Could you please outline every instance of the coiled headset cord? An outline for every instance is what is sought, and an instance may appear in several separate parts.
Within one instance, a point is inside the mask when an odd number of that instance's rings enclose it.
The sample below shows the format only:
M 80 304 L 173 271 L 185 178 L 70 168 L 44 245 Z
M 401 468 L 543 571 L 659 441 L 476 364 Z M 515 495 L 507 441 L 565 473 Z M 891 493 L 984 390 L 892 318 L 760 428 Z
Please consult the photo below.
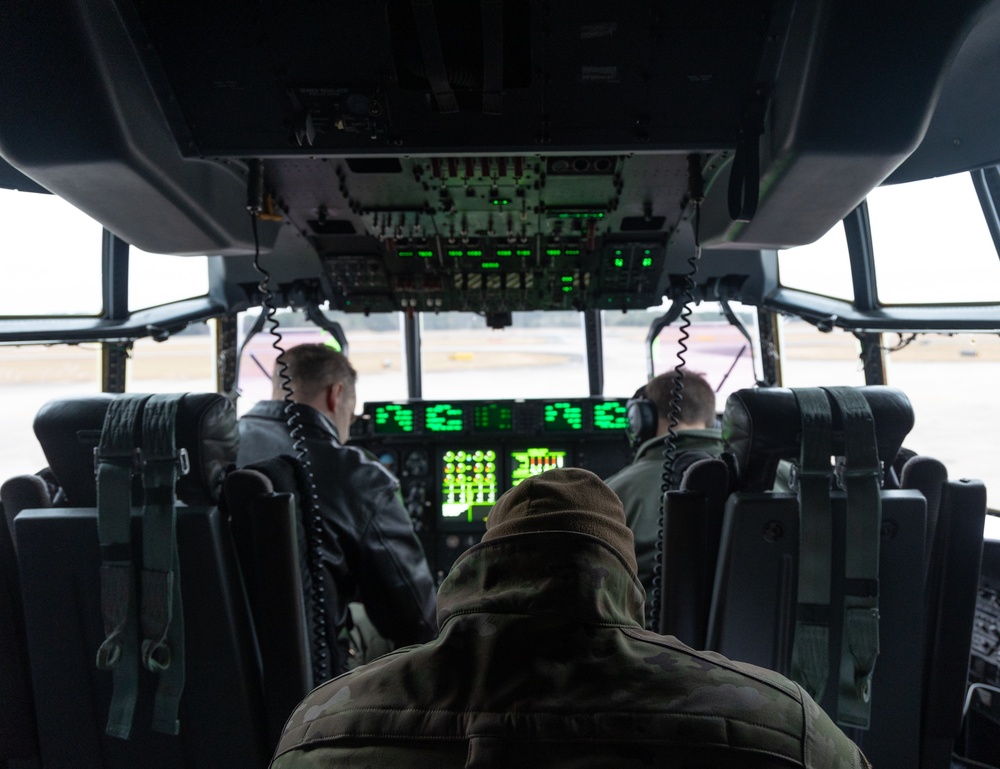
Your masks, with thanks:
M 331 646 L 328 631 L 322 558 L 323 524 L 319 508 L 319 497 L 308 451 L 302 431 L 301 416 L 292 398 L 293 392 L 287 364 L 283 358 L 284 352 L 273 292 L 271 288 L 271 274 L 260 264 L 260 244 L 257 218 L 263 207 L 263 162 L 255 159 L 249 162 L 247 209 L 250 213 L 255 251 L 253 266 L 261 277 L 258 288 L 261 294 L 261 306 L 272 338 L 271 346 L 277 353 L 277 374 L 285 405 L 284 409 L 295 455 L 299 463 L 305 493 L 301 494 L 307 554 L 307 565 L 311 580 L 312 654 L 313 681 L 316 686 L 331 677 Z
M 684 304 L 680 316 L 677 358 L 670 394 L 670 405 L 667 416 L 669 421 L 663 449 L 663 465 L 661 479 L 661 491 L 651 595 L 647 607 L 647 629 L 658 632 L 662 592 L 662 556 L 665 540 L 665 521 L 667 492 L 671 489 L 676 458 L 677 426 L 680 421 L 688 338 L 694 299 L 695 279 L 701 254 L 700 233 L 700 208 L 704 198 L 701 159 L 697 154 L 687 155 L 688 171 L 688 198 L 693 207 L 694 252 L 687 260 L 688 269 L 683 277 L 682 297 Z

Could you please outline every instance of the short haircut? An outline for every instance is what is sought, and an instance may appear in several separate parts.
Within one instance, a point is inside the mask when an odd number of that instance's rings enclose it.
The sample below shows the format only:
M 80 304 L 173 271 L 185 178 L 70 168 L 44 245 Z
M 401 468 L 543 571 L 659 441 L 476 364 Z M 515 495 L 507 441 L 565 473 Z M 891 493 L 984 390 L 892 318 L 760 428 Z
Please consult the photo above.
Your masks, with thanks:
M 687 424 L 712 426 L 716 418 L 715 393 L 702 374 L 687 371 L 683 371 L 683 388 L 681 396 L 679 421 Z M 651 379 L 645 387 L 647 397 L 655 405 L 658 416 L 663 419 L 669 419 L 671 404 L 671 392 L 676 375 L 673 370 Z
M 301 402 L 309 402 L 325 389 L 335 384 L 342 382 L 353 388 L 357 379 L 357 373 L 343 354 L 324 344 L 303 344 L 288 349 L 279 355 L 275 364 L 273 379 L 273 398 L 278 399 L 284 398 L 282 369 L 284 364 L 286 376 L 290 378 L 294 399 Z

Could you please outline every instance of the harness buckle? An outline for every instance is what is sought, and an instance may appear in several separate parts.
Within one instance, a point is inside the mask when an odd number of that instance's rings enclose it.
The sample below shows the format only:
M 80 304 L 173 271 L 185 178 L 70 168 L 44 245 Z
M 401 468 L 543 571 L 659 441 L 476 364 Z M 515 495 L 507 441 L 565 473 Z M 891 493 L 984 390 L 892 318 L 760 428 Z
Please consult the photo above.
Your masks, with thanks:
M 880 487 L 884 486 L 884 462 L 879 461 L 876 467 L 848 467 L 846 463 L 846 457 L 838 456 L 834 470 L 834 474 L 837 486 L 840 490 L 846 490 L 847 486 L 847 480 L 854 478 L 868 478 L 873 477 L 877 478 Z
M 136 449 L 137 460 L 138 466 L 144 469 L 148 464 L 159 462 L 177 463 L 178 467 L 178 475 L 183 476 L 189 474 L 191 467 L 189 454 L 186 448 L 179 448 L 175 455 L 144 457 L 140 449 Z

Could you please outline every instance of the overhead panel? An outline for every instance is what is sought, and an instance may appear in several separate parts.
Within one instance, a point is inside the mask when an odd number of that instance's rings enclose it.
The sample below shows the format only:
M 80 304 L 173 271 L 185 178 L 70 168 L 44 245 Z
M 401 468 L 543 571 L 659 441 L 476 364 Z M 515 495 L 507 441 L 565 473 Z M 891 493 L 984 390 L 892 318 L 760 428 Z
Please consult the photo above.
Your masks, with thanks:
M 407 309 L 497 312 L 533 309 L 637 309 L 659 304 L 666 287 L 665 252 L 685 213 L 675 202 L 686 190 L 686 158 L 682 155 L 637 156 L 617 154 L 529 155 L 456 155 L 402 158 L 340 158 L 321 163 L 267 161 L 266 176 L 278 213 L 316 247 L 331 289 L 328 298 L 334 308 L 358 312 Z

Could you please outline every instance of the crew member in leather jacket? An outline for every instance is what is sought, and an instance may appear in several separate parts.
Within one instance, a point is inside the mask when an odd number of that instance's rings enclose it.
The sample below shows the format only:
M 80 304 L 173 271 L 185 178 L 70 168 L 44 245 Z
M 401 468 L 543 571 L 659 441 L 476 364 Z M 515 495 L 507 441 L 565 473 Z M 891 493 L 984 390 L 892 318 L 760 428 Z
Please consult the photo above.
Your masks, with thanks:
M 240 421 L 239 467 L 283 454 L 296 455 L 290 435 L 279 371 L 284 362 L 301 428 L 300 433 L 314 473 L 323 525 L 323 564 L 332 585 L 335 605 L 326 604 L 335 628 L 342 629 L 347 621 L 347 603 L 362 602 L 376 629 L 398 647 L 428 641 L 437 635 L 435 588 L 425 556 L 398 494 L 398 480 L 387 470 L 357 447 L 345 446 L 356 403 L 356 373 L 345 356 L 320 343 L 292 347 L 280 356 L 273 379 L 275 400 L 258 402 Z

